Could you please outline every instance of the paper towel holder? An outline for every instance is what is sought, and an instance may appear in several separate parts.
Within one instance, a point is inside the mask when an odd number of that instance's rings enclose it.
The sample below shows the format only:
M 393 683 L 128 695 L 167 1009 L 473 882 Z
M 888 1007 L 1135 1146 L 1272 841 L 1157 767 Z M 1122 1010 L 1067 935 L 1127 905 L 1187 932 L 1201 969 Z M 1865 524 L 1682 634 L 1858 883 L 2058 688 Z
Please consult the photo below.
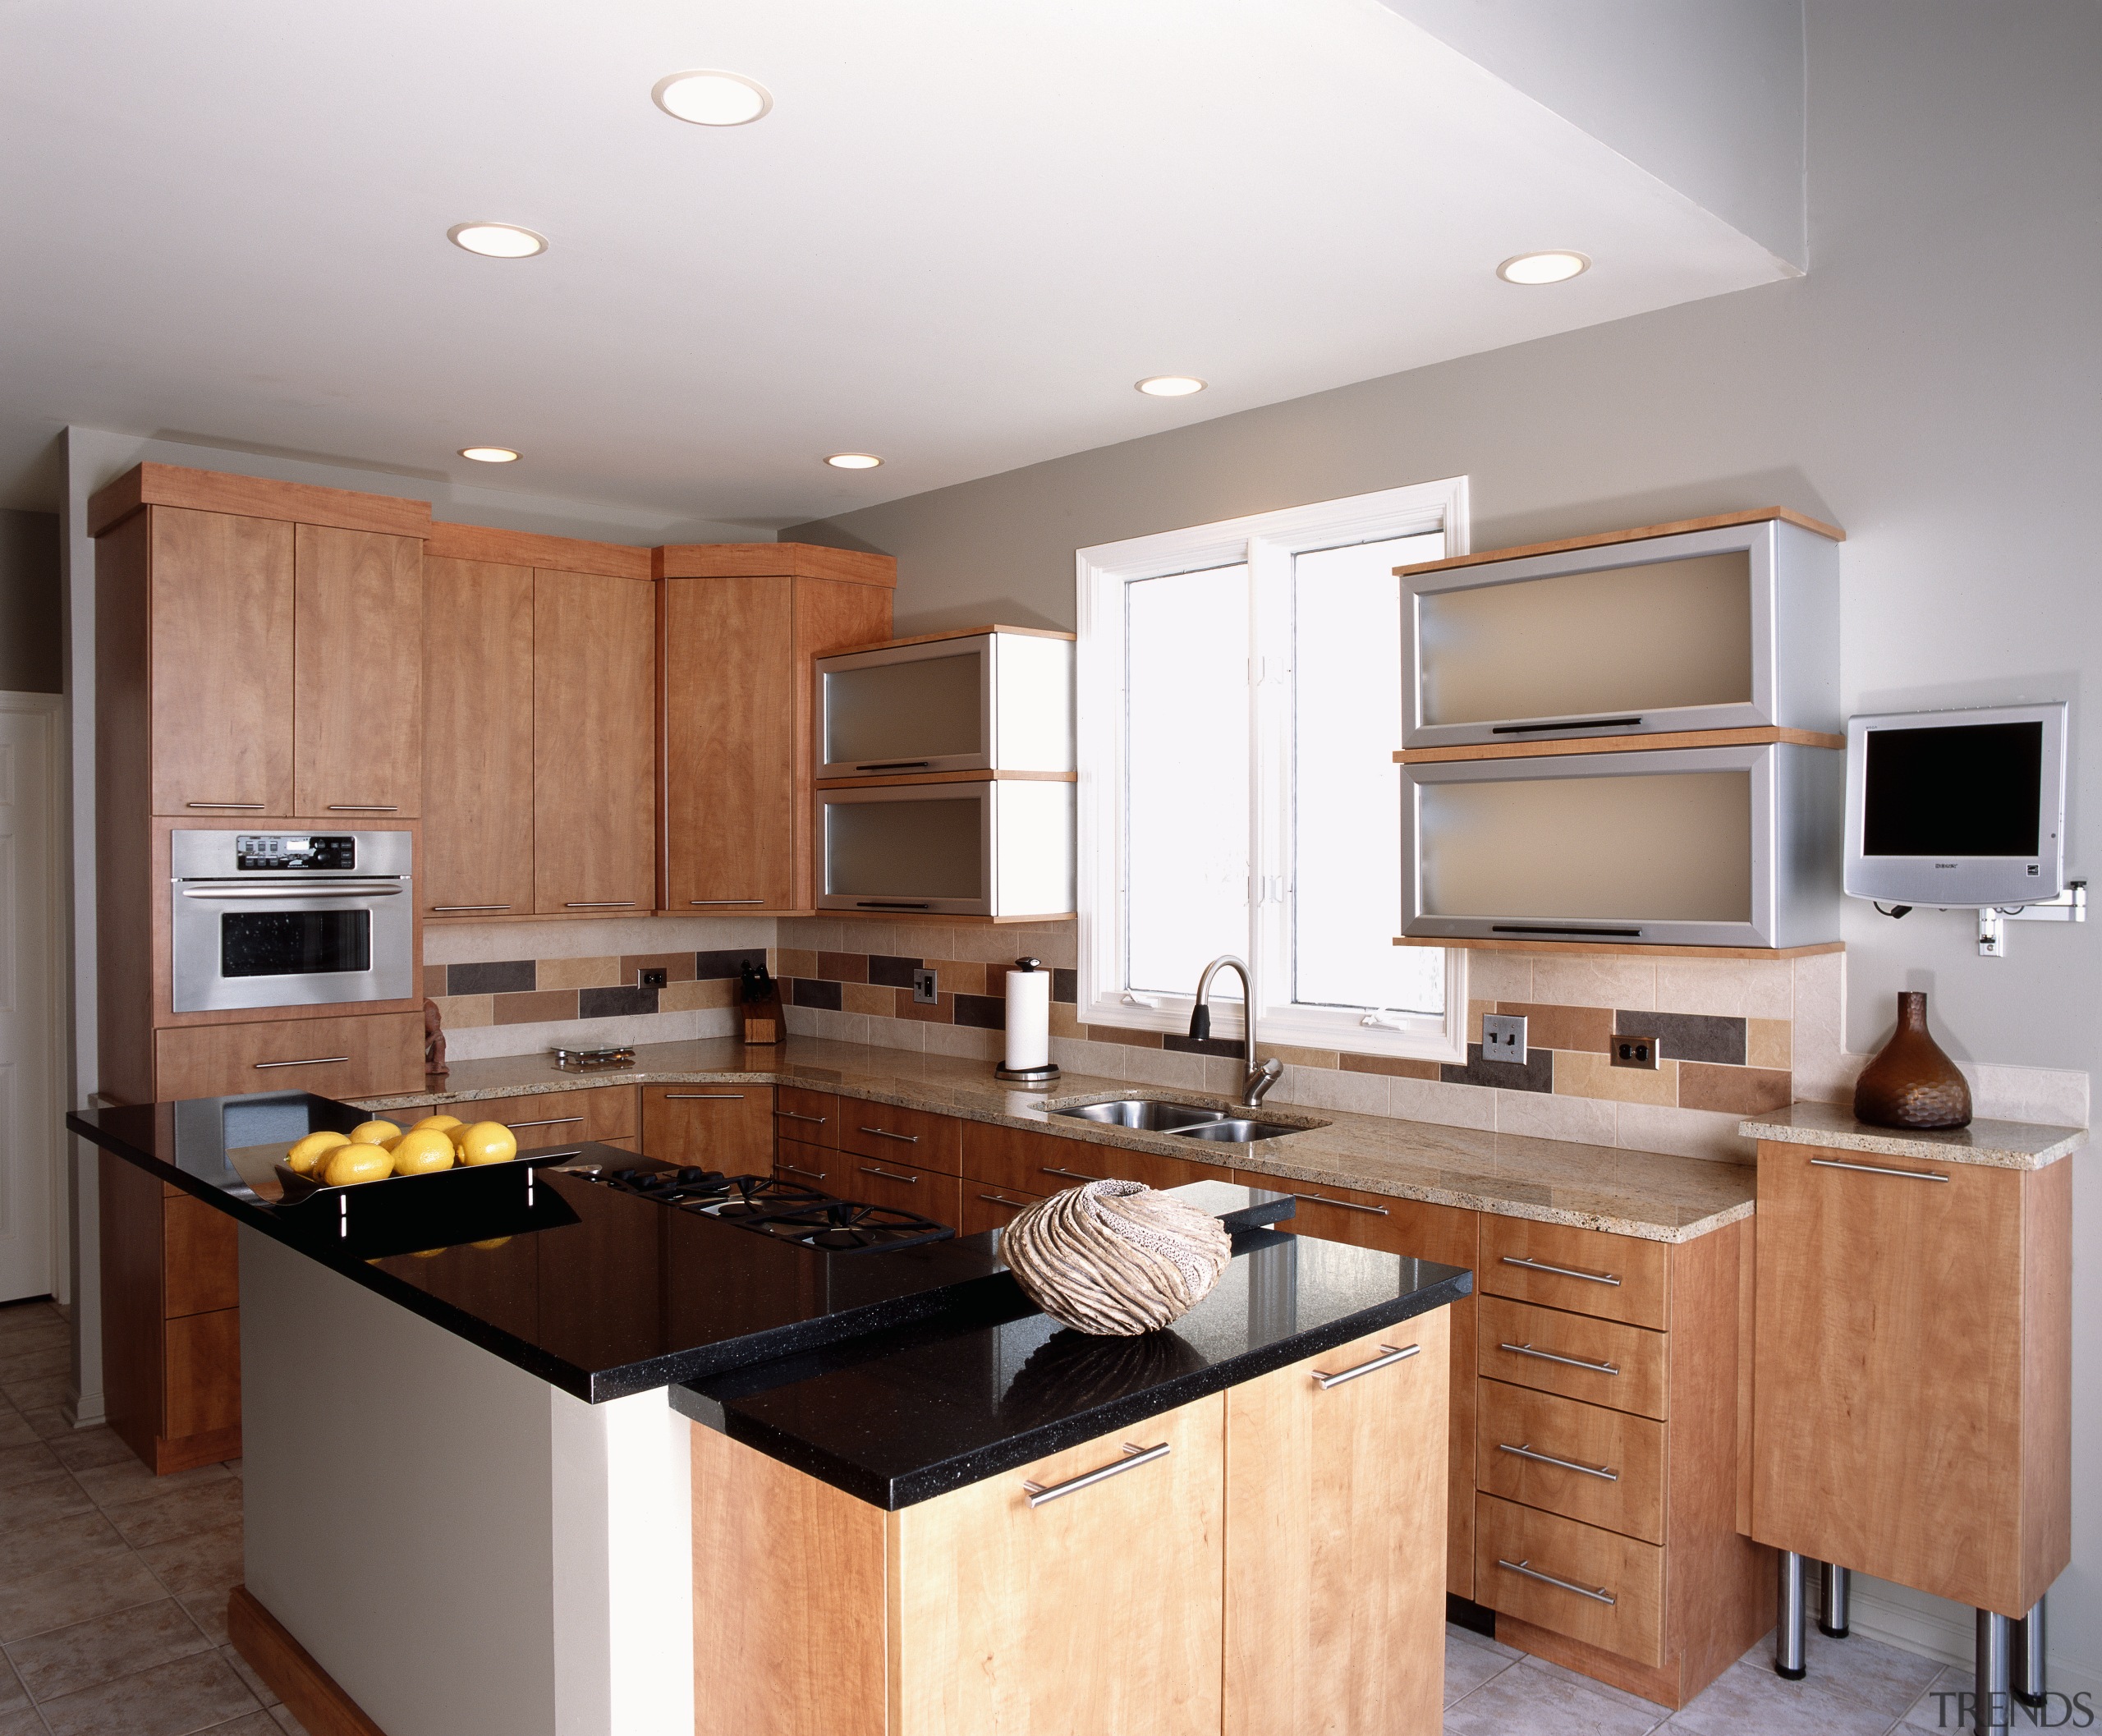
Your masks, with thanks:
M 1003 1082 L 1035 1086 L 1051 1086 L 1058 1083 L 1062 1077 L 1060 1068 L 1047 1058 L 1041 1064 L 1014 1068 L 1003 1064 L 995 1068 L 995 1078 Z M 1015 970 L 1031 973 L 1044 971 L 1042 962 L 1035 957 L 1024 957 L 1015 960 Z

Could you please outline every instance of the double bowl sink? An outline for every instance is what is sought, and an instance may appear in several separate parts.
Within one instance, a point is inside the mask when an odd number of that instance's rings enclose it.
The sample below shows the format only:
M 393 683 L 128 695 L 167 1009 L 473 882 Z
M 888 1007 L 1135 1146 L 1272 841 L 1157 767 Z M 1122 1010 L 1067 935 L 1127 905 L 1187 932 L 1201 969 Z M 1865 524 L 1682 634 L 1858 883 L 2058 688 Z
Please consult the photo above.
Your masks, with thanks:
M 1310 1131 L 1305 1127 L 1240 1117 L 1209 1107 L 1148 1099 L 1134 1098 L 1088 1104 L 1053 1111 L 1056 1115 L 1201 1141 L 1225 1143 L 1246 1143 Z

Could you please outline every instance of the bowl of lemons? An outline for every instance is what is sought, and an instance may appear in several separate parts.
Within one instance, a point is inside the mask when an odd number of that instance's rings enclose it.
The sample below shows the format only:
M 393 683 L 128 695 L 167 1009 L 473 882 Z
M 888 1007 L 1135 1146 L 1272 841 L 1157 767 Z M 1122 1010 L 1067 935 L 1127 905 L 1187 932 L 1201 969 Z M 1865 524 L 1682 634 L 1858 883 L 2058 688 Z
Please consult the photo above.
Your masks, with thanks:
M 374 1118 L 347 1132 L 312 1132 L 294 1143 L 276 1165 L 287 1205 L 322 1191 L 392 1179 L 426 1177 L 453 1169 L 507 1162 L 517 1156 L 517 1140 L 509 1127 L 496 1121 L 467 1123 L 448 1114 L 426 1117 L 406 1129 L 392 1121 Z

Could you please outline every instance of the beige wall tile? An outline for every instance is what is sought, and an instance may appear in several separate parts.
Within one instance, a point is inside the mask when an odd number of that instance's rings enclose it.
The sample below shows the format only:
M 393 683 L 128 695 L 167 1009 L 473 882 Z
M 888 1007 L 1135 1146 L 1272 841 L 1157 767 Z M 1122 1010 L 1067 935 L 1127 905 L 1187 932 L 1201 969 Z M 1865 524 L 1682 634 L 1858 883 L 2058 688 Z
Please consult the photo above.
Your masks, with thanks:
M 1746 1021 L 1746 1063 L 1753 1067 L 1788 1069 L 1792 1066 L 1792 1022 L 1784 1020 L 1751 1018 Z
M 672 981 L 659 992 L 659 1005 L 661 1011 L 685 1011 L 718 1008 L 731 1008 L 735 1003 L 737 984 L 733 979 L 714 979 L 704 981 Z
M 1558 1005 L 1652 1010 L 1656 1008 L 1657 963 L 1652 960 L 1590 955 L 1542 955 L 1533 961 L 1531 1001 Z M 1499 994 L 1498 1000 L 1526 997 Z
M 1617 1144 L 1626 1149 L 1657 1151 L 1750 1164 L 1755 1157 L 1755 1144 L 1736 1132 L 1741 1117 L 1729 1114 L 1624 1102 L 1617 1105 Z
M 1488 1089 L 1431 1081 L 1398 1078 L 1389 1081 L 1390 1114 L 1401 1118 L 1492 1131 L 1495 1123 L 1494 1092 Z
M 1613 1068 L 1606 1054 L 1572 1049 L 1556 1053 L 1554 1071 L 1554 1093 L 1592 1099 L 1639 1102 L 1667 1106 L 1677 1104 L 1680 1062 L 1663 1059 L 1656 1071 Z
M 443 1027 L 448 1031 L 471 1027 L 491 1026 L 495 1022 L 493 994 L 454 997 L 433 997 L 439 1010 Z
M 1791 1064 L 1793 1087 L 1799 1099 L 1826 1102 L 1850 1102 L 1855 1082 L 1868 1057 L 1847 1054 L 1845 1042 L 1846 997 L 1845 954 L 1821 954 L 1792 960 L 1793 1004 L 1791 1042 Z
M 1506 1134 L 1610 1146 L 1615 1142 L 1615 1105 L 1586 1096 L 1499 1089 L 1494 1091 L 1497 1132 Z
M 1274 1056 L 1291 1067 L 1310 1069 L 1336 1070 L 1340 1063 L 1340 1054 L 1335 1050 L 1260 1044 L 1260 1059 L 1267 1059 Z
M 871 1015 L 868 1022 L 870 1043 L 878 1046 L 916 1053 L 924 1051 L 925 1026 L 920 1022 Z
M 1392 1077 L 1383 1075 L 1294 1067 L 1288 1068 L 1287 1077 L 1296 1088 L 1290 1100 L 1305 1107 L 1383 1116 L 1390 1113 Z
M 1159 1087 L 1203 1090 L 1206 1056 L 1156 1049 L 1131 1049 L 1127 1052 L 1123 1077 L 1129 1081 Z M 1191 1151 L 1191 1157 L 1202 1159 L 1202 1151 Z
M 1119 1047 L 1054 1036 L 1050 1041 L 1051 1058 L 1065 1074 L 1114 1082 L 1122 1080 L 1124 1063 L 1129 1052 Z M 1062 1091 L 1072 1088 L 1070 1078 L 1059 1087 Z
M 1788 1018 L 1792 1013 L 1792 961 L 1748 961 L 1661 958 L 1656 961 L 1656 1009 L 1687 1013 L 1746 1017 Z
M 957 960 L 1009 964 L 1016 958 L 1034 952 L 1026 944 L 1018 944 L 1014 929 L 1002 925 L 960 925 L 952 931 L 953 955 Z
M 994 1060 L 1004 1054 L 1003 1034 L 971 1027 L 932 1023 L 925 1026 L 927 1052 L 971 1059 Z
M 1974 1113 L 1979 1118 L 2025 1121 L 2054 1126 L 2087 1127 L 2090 1120 L 2090 1075 L 2080 1071 L 1984 1064 L 1962 1068 L 1972 1087 Z
M 1499 1003 L 1493 999 L 1471 999 L 1468 1003 L 1466 1042 L 1479 1045 L 1482 1040 L 1482 1020 L 1484 1014 L 1498 1011 Z
M 1471 1000 L 1530 999 L 1534 998 L 1534 958 L 1530 955 L 1505 952 L 1469 950 L 1466 953 L 1468 976 L 1467 991 Z
M 621 956 L 599 956 L 541 958 L 537 966 L 536 985 L 540 990 L 562 990 L 622 985 L 623 981 Z
M 847 1013 L 880 1017 L 889 1022 L 905 1023 L 911 1022 L 895 1020 L 895 1009 L 897 991 L 893 988 L 870 985 L 865 982 L 847 981 L 842 984 L 842 1008 Z

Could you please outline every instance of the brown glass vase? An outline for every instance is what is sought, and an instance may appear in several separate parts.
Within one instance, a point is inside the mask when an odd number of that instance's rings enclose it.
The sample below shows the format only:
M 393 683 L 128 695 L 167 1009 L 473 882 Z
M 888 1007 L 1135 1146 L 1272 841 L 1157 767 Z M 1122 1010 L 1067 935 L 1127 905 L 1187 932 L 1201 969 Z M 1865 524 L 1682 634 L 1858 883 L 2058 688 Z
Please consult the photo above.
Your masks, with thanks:
M 1898 993 L 1897 1026 L 1893 1036 L 1857 1079 L 1853 1110 L 1857 1121 L 1876 1126 L 1921 1130 L 1960 1127 L 1971 1123 L 1972 1109 L 1968 1085 L 1959 1070 L 1934 1040 L 1926 1025 L 1927 995 L 1921 991 Z

